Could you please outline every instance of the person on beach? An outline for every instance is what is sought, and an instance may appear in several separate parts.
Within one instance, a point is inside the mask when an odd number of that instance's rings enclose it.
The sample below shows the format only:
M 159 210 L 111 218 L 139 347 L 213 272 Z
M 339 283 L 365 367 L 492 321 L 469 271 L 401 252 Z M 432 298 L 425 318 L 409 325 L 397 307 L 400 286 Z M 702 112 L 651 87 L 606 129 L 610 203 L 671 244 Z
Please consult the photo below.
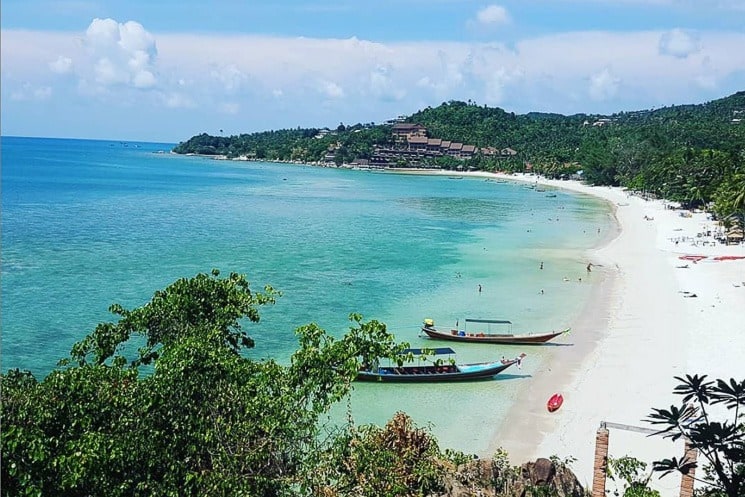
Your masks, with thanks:
M 481 284 L 478 284 L 478 289 L 479 295 L 482 291 L 482 287 Z
M 586 268 L 588 273 L 592 272 L 591 271 L 592 263 L 588 263 Z
M 542 271 L 544 267 L 544 263 L 542 261 L 540 264 L 540 268 Z

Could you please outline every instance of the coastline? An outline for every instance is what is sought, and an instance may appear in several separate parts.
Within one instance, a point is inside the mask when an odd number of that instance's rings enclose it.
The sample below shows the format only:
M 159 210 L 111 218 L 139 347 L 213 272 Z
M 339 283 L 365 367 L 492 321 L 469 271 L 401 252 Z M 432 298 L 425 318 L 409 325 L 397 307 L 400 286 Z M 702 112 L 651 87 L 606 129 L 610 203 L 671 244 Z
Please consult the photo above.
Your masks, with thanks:
M 572 347 L 557 347 L 540 366 L 499 425 L 484 424 L 480 430 L 489 441 L 487 451 L 478 454 L 490 458 L 498 447 L 506 450 L 513 465 L 551 455 L 571 462 L 570 467 L 586 489 L 591 487 L 596 433 L 602 421 L 651 428 L 644 420 L 653 409 L 678 404 L 681 398 L 672 394 L 676 376 L 707 374 L 709 379 L 745 378 L 745 334 L 742 329 L 742 311 L 745 307 L 745 260 L 715 261 L 715 255 L 745 256 L 745 245 L 723 246 L 700 234 L 712 230 L 715 224 L 699 211 L 683 218 L 682 211 L 668 208 L 666 201 L 641 199 L 619 188 L 590 186 L 571 180 L 550 180 L 533 175 L 412 169 L 381 170 L 383 173 L 487 178 L 502 181 L 530 183 L 596 197 L 608 203 L 615 217 L 617 230 L 604 236 L 597 247 L 583 253 L 593 267 L 586 280 L 592 284 L 592 295 L 571 326 L 573 331 L 566 340 Z M 619 430 L 611 430 L 609 457 L 631 456 L 649 465 L 656 460 L 683 455 L 682 443 Z M 672 475 L 660 480 L 655 478 L 650 484 L 664 497 L 677 495 L 680 476 Z M 564 405 L 553 414 L 546 411 L 546 401 L 555 391 L 564 394 Z M 682 261 L 680 255 L 706 255 L 702 262 Z
M 588 186 L 572 180 L 550 180 L 532 175 L 442 172 L 448 175 L 469 175 L 535 183 L 598 197 L 612 205 L 618 226 L 617 236 L 606 237 L 599 246 L 586 253 L 592 267 L 593 293 L 583 312 L 572 325 L 571 347 L 557 349 L 533 377 L 530 384 L 510 410 L 503 424 L 495 428 L 486 458 L 500 447 L 506 450 L 513 465 L 549 455 L 573 461 L 570 466 L 585 487 L 591 487 L 596 433 L 602 421 L 651 428 L 644 420 L 655 409 L 680 404 L 680 396 L 672 395 L 678 376 L 707 374 L 709 380 L 745 377 L 745 337 L 740 310 L 745 309 L 745 259 L 715 260 L 717 256 L 745 257 L 745 245 L 722 245 L 705 234 L 714 230 L 714 223 L 702 212 L 689 213 L 671 208 L 663 200 L 646 200 L 617 188 Z M 616 458 L 629 455 L 649 465 L 655 460 L 683 455 L 682 443 L 620 430 L 610 430 L 609 456 Z M 673 475 L 650 482 L 663 496 L 676 495 L 680 478 Z M 555 391 L 564 394 L 564 406 L 554 413 L 547 413 L 545 402 Z M 699 262 L 680 260 L 681 255 L 707 256 Z

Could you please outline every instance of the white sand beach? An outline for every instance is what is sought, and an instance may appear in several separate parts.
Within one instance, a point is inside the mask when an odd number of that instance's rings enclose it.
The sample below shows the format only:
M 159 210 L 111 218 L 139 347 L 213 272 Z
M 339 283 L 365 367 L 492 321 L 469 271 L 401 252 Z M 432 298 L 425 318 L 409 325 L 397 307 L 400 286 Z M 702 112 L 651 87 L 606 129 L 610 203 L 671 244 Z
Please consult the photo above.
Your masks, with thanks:
M 504 447 L 514 464 L 552 455 L 577 459 L 570 465 L 584 485 L 591 486 L 596 432 L 603 421 L 652 428 L 644 419 L 653 407 L 664 408 L 680 401 L 671 392 L 678 382 L 673 377 L 688 374 L 707 374 L 711 378 L 745 378 L 745 259 L 715 261 L 714 256 L 745 256 L 745 246 L 714 244 L 713 238 L 698 235 L 716 228 L 703 212 L 682 218 L 680 210 L 668 209 L 664 201 L 648 201 L 616 188 L 586 186 L 578 182 L 538 179 L 533 176 L 509 177 L 514 180 L 528 181 L 600 197 L 614 205 L 621 233 L 605 246 L 587 253 L 593 274 L 587 276 L 597 287 L 592 300 L 573 328 L 568 340 L 573 346 L 560 349 L 534 378 L 511 412 L 492 443 L 492 448 Z M 610 429 L 609 455 L 616 458 L 628 455 L 648 463 L 665 457 L 682 456 L 682 444 L 623 430 Z M 664 495 L 677 495 L 680 477 L 669 476 L 653 485 Z M 563 393 L 565 402 L 557 412 L 547 413 L 546 400 L 555 392 Z M 680 256 L 688 254 L 706 255 L 706 259 L 696 262 L 681 260 Z
M 745 246 L 716 243 L 712 235 L 718 226 L 703 212 L 691 213 L 670 207 L 666 201 L 642 199 L 619 188 L 589 186 L 576 181 L 550 180 L 532 175 L 508 175 L 478 172 L 464 173 L 443 172 L 439 174 L 487 177 L 534 183 L 598 197 L 612 204 L 619 227 L 618 235 L 606 239 L 609 243 L 588 252 L 587 259 L 592 265 L 586 279 L 594 285 L 593 297 L 572 327 L 572 332 L 565 341 L 573 345 L 559 348 L 531 379 L 529 387 L 522 393 L 491 441 L 488 457 L 500 446 L 508 452 L 512 465 L 552 455 L 571 462 L 570 466 L 585 487 L 591 488 L 596 434 L 602 422 L 649 428 L 655 427 L 644 421 L 653 409 L 680 405 L 680 397 L 671 393 L 678 382 L 673 377 L 706 373 L 710 379 L 745 379 L 745 259 L 717 260 L 720 256 L 745 256 Z M 648 464 L 647 473 L 655 460 L 683 456 L 683 443 L 635 432 L 610 428 L 609 457 L 631 456 Z M 665 497 L 678 497 L 680 476 L 672 475 L 649 483 Z M 554 413 L 547 412 L 546 402 L 553 393 L 562 393 L 564 405 Z M 697 262 L 679 258 L 688 255 L 707 256 Z M 614 489 L 614 483 L 608 480 L 607 489 Z

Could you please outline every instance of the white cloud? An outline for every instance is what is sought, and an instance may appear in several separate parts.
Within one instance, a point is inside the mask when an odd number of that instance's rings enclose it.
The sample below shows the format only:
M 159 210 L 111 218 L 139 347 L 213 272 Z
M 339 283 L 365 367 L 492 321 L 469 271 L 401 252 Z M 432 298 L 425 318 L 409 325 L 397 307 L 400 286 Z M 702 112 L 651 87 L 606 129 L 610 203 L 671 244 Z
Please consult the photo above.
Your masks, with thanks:
M 157 56 L 157 50 L 154 37 L 144 29 L 142 25 L 134 21 L 119 23 L 112 19 L 96 19 L 91 22 L 85 33 L 83 44 L 87 51 L 92 68 L 92 75 L 96 83 L 105 87 L 116 85 L 130 86 L 136 88 L 153 88 L 157 82 L 155 75 L 155 60 Z
M 326 97 L 334 99 L 343 98 L 345 95 L 343 88 L 336 83 L 331 81 L 321 81 L 319 84 L 319 89 Z
M 507 24 L 511 22 L 510 16 L 504 7 L 497 5 L 489 5 L 477 13 L 476 18 L 477 22 L 483 25 L 490 25 L 490 26 Z
M 133 77 L 132 81 L 133 85 L 137 88 L 148 88 L 153 87 L 156 83 L 155 76 L 151 72 L 147 71 L 138 71 Z
M 49 63 L 50 70 L 55 73 L 60 74 L 66 74 L 72 71 L 73 65 L 72 59 L 61 55 L 54 61 Z
M 48 100 L 52 95 L 52 87 L 46 86 L 36 87 L 30 83 L 26 82 L 13 90 L 10 94 L 10 99 L 14 101 L 41 101 Z
M 664 33 L 660 36 L 659 45 L 659 50 L 660 54 L 669 55 L 680 58 L 685 58 L 697 52 L 701 49 L 697 36 L 680 29 L 674 29 Z
M 435 53 L 429 54 L 426 66 L 421 69 L 426 74 L 416 80 L 416 86 L 427 91 L 440 100 L 446 99 L 464 85 L 466 81 L 466 74 L 472 70 L 470 62 L 472 54 L 468 47 L 464 46 L 459 50 L 455 50 L 439 47 Z
M 105 86 L 117 84 L 125 84 L 129 79 L 129 73 L 123 68 L 114 63 L 108 57 L 102 57 L 96 61 L 94 67 L 95 81 Z
M 493 71 L 485 78 L 484 87 L 484 91 L 485 103 L 492 105 L 504 104 L 505 90 L 508 88 L 517 84 L 523 80 L 525 76 L 524 71 L 520 68 L 515 68 L 511 69 L 500 67 Z
M 603 70 L 590 76 L 589 95 L 593 100 L 600 101 L 608 100 L 616 96 L 621 79 L 612 74 L 608 68 L 604 68 Z
M 220 83 L 225 91 L 230 92 L 237 92 L 244 84 L 248 80 L 248 76 L 243 72 L 234 64 L 229 64 L 227 65 L 213 69 L 210 73 L 212 77 Z
M 709 74 L 701 74 L 694 78 L 695 83 L 700 87 L 709 90 L 715 90 L 718 85 L 717 79 Z
M 745 86 L 745 32 L 695 32 L 696 55 L 671 56 L 661 50 L 661 40 L 667 35 L 666 52 L 685 53 L 681 39 L 662 31 L 628 32 L 578 32 L 524 38 L 507 47 L 496 43 L 466 42 L 401 42 L 379 43 L 356 39 L 285 38 L 238 35 L 213 35 L 159 34 L 153 37 L 140 25 L 121 24 L 111 20 L 97 20 L 83 33 L 53 33 L 3 30 L 0 51 L 3 63 L 1 95 L 20 103 L 46 97 L 69 106 L 85 104 L 132 109 L 133 119 L 161 119 L 161 115 L 174 115 L 167 109 L 194 109 L 195 120 L 214 115 L 224 127 L 236 115 L 233 129 L 251 131 L 240 117 L 240 108 L 268 116 L 261 126 L 280 127 L 378 121 L 451 100 L 471 100 L 480 104 L 499 105 L 511 111 L 606 112 L 708 100 Z M 76 82 L 53 73 L 68 70 L 79 78 Z M 6 123 L 15 117 L 4 109 Z
M 407 92 L 402 88 L 396 85 L 393 80 L 394 76 L 390 68 L 385 66 L 378 66 L 370 73 L 369 78 L 370 90 L 373 96 L 382 100 L 387 100 L 398 101 L 403 99 Z
M 175 109 L 182 108 L 188 109 L 197 107 L 196 106 L 195 102 L 189 97 L 183 93 L 178 92 L 174 92 L 163 96 L 163 102 L 166 107 Z
M 252 92 L 240 97 L 257 99 L 281 89 L 282 98 L 269 99 L 279 105 L 301 107 L 309 116 L 317 112 L 319 99 L 352 101 L 344 110 L 360 113 L 359 121 L 372 120 L 365 113 L 400 114 L 453 99 L 500 105 L 517 111 L 544 110 L 560 112 L 593 112 L 622 110 L 618 105 L 640 108 L 677 102 L 696 101 L 693 80 L 704 73 L 720 82 L 745 70 L 745 52 L 736 49 L 745 43 L 745 34 L 700 32 L 701 57 L 683 59 L 660 55 L 658 47 L 662 31 L 630 32 L 598 32 L 569 33 L 524 39 L 510 48 L 495 43 L 421 42 L 377 43 L 355 39 L 324 39 L 233 36 L 204 38 L 181 35 L 160 35 L 158 39 L 160 71 L 193 81 L 192 93 L 201 88 L 200 102 L 205 99 L 211 71 L 216 67 L 235 66 L 242 74 L 249 74 Z M 701 62 L 708 54 L 712 63 L 704 69 Z

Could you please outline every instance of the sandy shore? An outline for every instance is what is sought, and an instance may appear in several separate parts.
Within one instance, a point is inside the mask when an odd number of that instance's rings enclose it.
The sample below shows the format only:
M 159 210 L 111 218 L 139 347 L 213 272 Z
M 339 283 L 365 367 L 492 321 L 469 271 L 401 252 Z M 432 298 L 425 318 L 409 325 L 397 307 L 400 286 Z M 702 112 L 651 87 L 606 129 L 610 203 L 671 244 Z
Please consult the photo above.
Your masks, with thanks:
M 742 316 L 745 305 L 745 259 L 716 261 L 714 257 L 724 255 L 745 256 L 745 246 L 715 244 L 714 238 L 698 234 L 716 230 L 716 225 L 702 212 L 683 217 L 680 210 L 667 208 L 664 201 L 647 201 L 616 188 L 592 187 L 575 182 L 537 179 L 540 184 L 592 195 L 606 200 L 613 205 L 620 230 L 619 235 L 605 246 L 591 251 L 587 258 L 594 264 L 592 275 L 595 291 L 587 309 L 573 325 L 573 348 L 562 348 L 534 377 L 530 388 L 514 407 L 491 446 L 506 448 L 514 464 L 549 455 L 576 459 L 571 466 L 585 486 L 591 486 L 596 431 L 603 421 L 652 428 L 644 420 L 654 407 L 663 408 L 680 401 L 671 391 L 677 383 L 674 377 L 689 374 L 706 374 L 713 378 L 745 378 L 745 321 Z M 611 457 L 629 455 L 646 462 L 683 454 L 682 443 L 675 444 L 657 437 L 617 429 L 610 432 L 609 452 Z M 664 495 L 677 495 L 679 478 L 670 476 L 653 484 Z M 555 413 L 547 413 L 544 402 L 555 392 L 561 392 L 565 399 L 563 407 Z M 698 263 L 679 259 L 684 255 L 707 255 Z M 537 181 L 534 177 L 524 177 L 520 180 Z
M 620 229 L 617 237 L 586 255 L 593 266 L 588 278 L 594 285 L 593 296 L 584 313 L 572 324 L 571 347 L 561 347 L 532 377 L 529 388 L 521 395 L 489 447 L 506 449 L 513 464 L 553 455 L 574 460 L 570 465 L 584 486 L 591 487 L 596 433 L 602 421 L 651 428 L 644 420 L 653 409 L 679 404 L 680 397 L 671 393 L 677 382 L 673 376 L 705 373 L 711 378 L 745 378 L 745 259 L 715 261 L 716 256 L 745 256 L 745 246 L 716 244 L 713 238 L 699 234 L 714 231 L 717 226 L 701 212 L 685 217 L 663 201 L 647 201 L 617 188 L 588 186 L 575 181 L 546 180 L 530 175 L 505 176 L 486 173 L 463 173 L 531 182 L 599 197 L 612 204 Z M 651 465 L 652 461 L 683 454 L 682 443 L 628 431 L 610 429 L 609 455 L 614 458 L 630 455 Z M 677 495 L 680 479 L 672 475 L 651 484 L 665 496 Z M 547 413 L 546 401 L 555 391 L 563 394 L 565 401 L 560 411 Z M 708 256 L 699 262 L 685 261 L 679 257 L 692 254 Z

